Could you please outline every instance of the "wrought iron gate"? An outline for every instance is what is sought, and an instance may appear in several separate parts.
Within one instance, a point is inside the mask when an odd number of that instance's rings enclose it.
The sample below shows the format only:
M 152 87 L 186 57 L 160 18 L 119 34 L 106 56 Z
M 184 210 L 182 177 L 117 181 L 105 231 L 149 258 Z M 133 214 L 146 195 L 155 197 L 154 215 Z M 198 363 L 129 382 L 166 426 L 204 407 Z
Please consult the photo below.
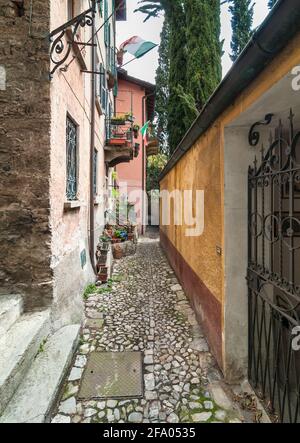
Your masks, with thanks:
M 271 412 L 282 422 L 300 423 L 300 246 L 300 132 L 294 131 L 294 116 L 291 110 L 287 129 L 279 122 L 274 139 L 270 138 L 268 150 L 261 149 L 261 161 L 255 160 L 253 166 L 249 167 L 248 178 L 248 219 L 249 223 L 248 238 L 248 270 L 249 318 L 249 379 L 254 389 L 267 405 Z

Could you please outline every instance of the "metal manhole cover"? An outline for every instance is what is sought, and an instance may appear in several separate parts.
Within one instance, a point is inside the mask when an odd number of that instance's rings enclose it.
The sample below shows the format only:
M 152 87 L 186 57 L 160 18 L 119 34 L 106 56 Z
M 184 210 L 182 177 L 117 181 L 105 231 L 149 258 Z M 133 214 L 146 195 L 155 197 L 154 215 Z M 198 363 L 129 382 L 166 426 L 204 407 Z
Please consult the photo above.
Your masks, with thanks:
M 82 377 L 78 397 L 80 399 L 105 398 L 138 398 L 143 396 L 142 360 L 142 352 L 92 352 L 88 357 L 87 363 Z

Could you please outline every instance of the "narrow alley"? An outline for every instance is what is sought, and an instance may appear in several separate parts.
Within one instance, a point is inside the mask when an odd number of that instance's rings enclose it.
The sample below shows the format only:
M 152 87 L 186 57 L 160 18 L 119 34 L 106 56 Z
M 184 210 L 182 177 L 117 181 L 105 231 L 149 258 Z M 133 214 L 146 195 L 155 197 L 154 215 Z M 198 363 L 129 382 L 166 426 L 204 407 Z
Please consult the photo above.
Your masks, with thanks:
M 75 423 L 122 422 L 140 423 L 217 422 L 239 422 L 241 417 L 223 390 L 220 383 L 221 377 L 204 337 L 184 293 L 160 248 L 158 240 L 154 234 L 139 240 L 136 255 L 122 259 L 116 263 L 110 289 L 99 288 L 97 294 L 91 294 L 86 298 L 85 309 L 86 319 L 75 360 L 64 386 L 60 402 L 51 421 L 57 423 L 71 422 Z M 141 398 L 112 397 L 79 399 L 78 395 L 89 355 L 95 352 L 105 352 L 108 357 L 111 352 L 118 352 L 141 351 L 143 360 L 143 393 Z M 122 373 L 117 382 L 122 384 Z

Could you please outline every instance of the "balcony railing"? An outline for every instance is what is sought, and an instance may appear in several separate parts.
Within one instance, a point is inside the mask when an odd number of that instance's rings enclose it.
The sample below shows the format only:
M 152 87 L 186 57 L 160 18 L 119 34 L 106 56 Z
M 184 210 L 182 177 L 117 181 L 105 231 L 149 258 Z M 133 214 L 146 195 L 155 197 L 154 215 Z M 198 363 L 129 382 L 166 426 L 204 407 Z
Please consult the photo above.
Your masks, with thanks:
M 155 128 L 151 127 L 147 135 L 146 144 L 146 155 L 148 156 L 157 155 L 159 151 L 159 140 L 156 134 Z
M 109 146 L 116 146 L 133 147 L 133 123 L 134 119 L 131 113 L 117 113 L 116 115 L 110 118 L 106 122 L 106 144 Z

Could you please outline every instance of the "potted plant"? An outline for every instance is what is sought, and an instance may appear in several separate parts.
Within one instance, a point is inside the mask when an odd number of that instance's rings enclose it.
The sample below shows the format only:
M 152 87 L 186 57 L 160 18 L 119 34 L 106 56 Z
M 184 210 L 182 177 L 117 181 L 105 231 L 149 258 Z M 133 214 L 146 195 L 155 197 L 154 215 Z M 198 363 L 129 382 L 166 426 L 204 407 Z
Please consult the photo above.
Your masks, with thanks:
M 134 124 L 132 129 L 133 129 L 134 138 L 137 139 L 138 137 L 139 132 L 140 128 L 140 126 L 136 124 Z
M 128 129 L 127 133 L 126 131 L 126 137 L 128 141 L 131 141 L 132 139 L 132 133 L 131 129 Z
M 130 112 L 131 113 L 126 113 L 125 116 L 126 121 L 131 122 L 135 121 L 134 120 L 134 117 L 132 113 Z
M 124 229 L 116 229 L 114 233 L 113 241 L 114 243 L 118 243 L 123 242 L 127 240 L 127 235 L 128 237 L 127 231 Z
M 106 236 L 101 236 L 100 239 L 100 246 L 99 248 L 101 255 L 105 255 L 107 256 L 111 239 L 110 237 Z
M 99 254 L 97 258 L 97 262 L 98 266 L 106 266 L 107 258 L 107 254 L 101 254 L 103 253 Z
M 127 118 L 127 114 L 119 114 L 121 115 L 113 116 L 111 117 L 110 121 L 112 125 L 125 125 Z

